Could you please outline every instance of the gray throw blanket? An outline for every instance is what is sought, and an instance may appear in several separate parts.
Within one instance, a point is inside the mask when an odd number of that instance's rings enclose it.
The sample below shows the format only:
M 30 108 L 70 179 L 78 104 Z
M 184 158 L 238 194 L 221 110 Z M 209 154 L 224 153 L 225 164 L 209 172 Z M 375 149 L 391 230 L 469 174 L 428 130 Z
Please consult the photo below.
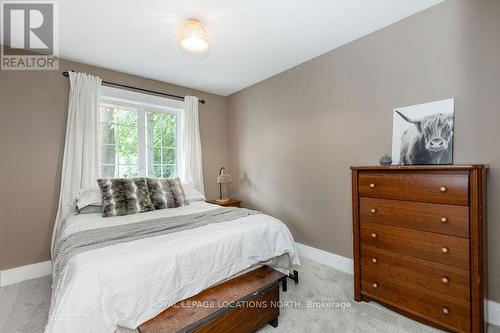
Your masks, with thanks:
M 219 208 L 203 212 L 186 215 L 159 218 L 140 222 L 116 226 L 80 231 L 72 234 L 62 239 L 56 246 L 54 251 L 55 255 L 53 274 L 53 290 L 57 289 L 62 272 L 69 260 L 80 253 L 101 248 L 112 245 L 181 231 L 196 228 L 210 224 L 224 222 L 255 214 L 259 214 L 261 212 L 245 209 L 228 207 L 226 208 Z

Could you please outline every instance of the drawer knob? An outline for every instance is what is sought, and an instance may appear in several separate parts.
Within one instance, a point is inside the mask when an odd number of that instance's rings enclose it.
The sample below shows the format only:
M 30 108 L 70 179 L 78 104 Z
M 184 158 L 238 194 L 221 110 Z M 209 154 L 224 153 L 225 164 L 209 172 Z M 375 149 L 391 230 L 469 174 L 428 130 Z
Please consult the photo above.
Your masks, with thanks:
M 369 186 L 371 188 L 375 188 L 375 184 L 374 183 L 370 183 Z
M 448 284 L 449 283 L 449 279 L 446 277 L 442 277 L 441 280 L 443 284 Z
M 376 233 L 372 233 L 371 236 L 372 238 L 376 239 L 377 238 L 377 234 Z
M 448 218 L 446 217 L 441 217 L 440 221 L 442 222 L 440 223 L 447 223 L 448 222 Z
M 373 208 L 369 211 L 373 214 L 377 213 L 376 212 L 376 209 L 374 208 Z
M 447 247 L 442 247 L 441 250 L 441 252 L 445 254 L 449 252 L 447 251 L 449 251 Z
M 373 263 L 377 263 L 377 259 L 376 258 L 372 258 L 371 260 Z
M 372 284 L 373 288 L 378 288 L 379 286 L 379 284 L 375 282 L 375 283 Z
M 447 307 L 443 307 L 442 310 L 443 314 L 448 315 L 450 311 L 449 310 Z
M 440 187 L 440 192 L 444 193 L 445 192 L 447 191 L 447 188 L 443 186 Z

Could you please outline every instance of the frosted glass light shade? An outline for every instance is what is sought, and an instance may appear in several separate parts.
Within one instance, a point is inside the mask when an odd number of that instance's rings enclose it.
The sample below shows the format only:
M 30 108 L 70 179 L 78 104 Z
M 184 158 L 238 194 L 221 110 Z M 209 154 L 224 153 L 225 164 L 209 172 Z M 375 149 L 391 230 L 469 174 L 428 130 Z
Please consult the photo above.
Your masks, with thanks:
M 210 38 L 207 30 L 205 26 L 199 20 L 191 18 L 185 22 L 179 31 L 178 36 L 178 42 L 180 47 L 184 50 L 190 53 L 202 53 L 207 51 L 210 46 Z

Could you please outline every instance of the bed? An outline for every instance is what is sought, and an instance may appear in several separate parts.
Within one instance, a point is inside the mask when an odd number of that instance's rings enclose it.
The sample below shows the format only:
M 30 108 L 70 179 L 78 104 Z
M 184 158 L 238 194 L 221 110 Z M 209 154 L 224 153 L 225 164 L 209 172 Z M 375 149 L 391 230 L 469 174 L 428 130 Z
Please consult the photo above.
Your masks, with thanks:
M 300 265 L 292 235 L 282 222 L 268 215 L 259 213 L 219 223 L 212 223 L 195 228 L 116 244 L 80 253 L 71 258 L 57 274 L 57 285 L 53 286 L 50 313 L 45 333 L 113 332 L 119 327 L 134 329 L 177 302 L 192 296 L 214 285 L 265 262 L 286 274 L 291 267 Z M 146 223 L 156 219 L 214 211 L 220 207 L 192 197 L 189 206 L 116 217 L 104 218 L 98 214 L 85 214 L 70 216 L 65 222 L 56 240 L 56 244 L 66 237 L 85 230 L 102 230 L 140 222 Z

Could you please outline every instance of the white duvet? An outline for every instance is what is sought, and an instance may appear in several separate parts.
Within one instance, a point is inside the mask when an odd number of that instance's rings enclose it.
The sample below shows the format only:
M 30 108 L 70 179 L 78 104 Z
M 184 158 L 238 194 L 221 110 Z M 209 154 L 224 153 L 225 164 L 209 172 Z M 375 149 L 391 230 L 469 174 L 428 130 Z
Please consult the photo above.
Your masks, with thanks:
M 53 290 L 50 314 L 45 333 L 52 333 L 108 333 L 113 333 L 118 326 L 134 329 L 176 302 L 185 299 L 254 265 L 285 254 L 289 255 L 291 265 L 299 265 L 293 238 L 287 227 L 280 221 L 268 215 L 258 214 L 231 221 L 212 224 L 198 228 L 110 246 L 78 254 L 70 260 L 63 272 L 59 290 Z M 59 239 L 76 232 L 83 230 L 137 222 L 159 217 L 188 214 L 214 209 L 220 207 L 203 202 L 194 202 L 187 206 L 119 217 L 103 218 L 98 214 L 73 215 L 65 222 Z

